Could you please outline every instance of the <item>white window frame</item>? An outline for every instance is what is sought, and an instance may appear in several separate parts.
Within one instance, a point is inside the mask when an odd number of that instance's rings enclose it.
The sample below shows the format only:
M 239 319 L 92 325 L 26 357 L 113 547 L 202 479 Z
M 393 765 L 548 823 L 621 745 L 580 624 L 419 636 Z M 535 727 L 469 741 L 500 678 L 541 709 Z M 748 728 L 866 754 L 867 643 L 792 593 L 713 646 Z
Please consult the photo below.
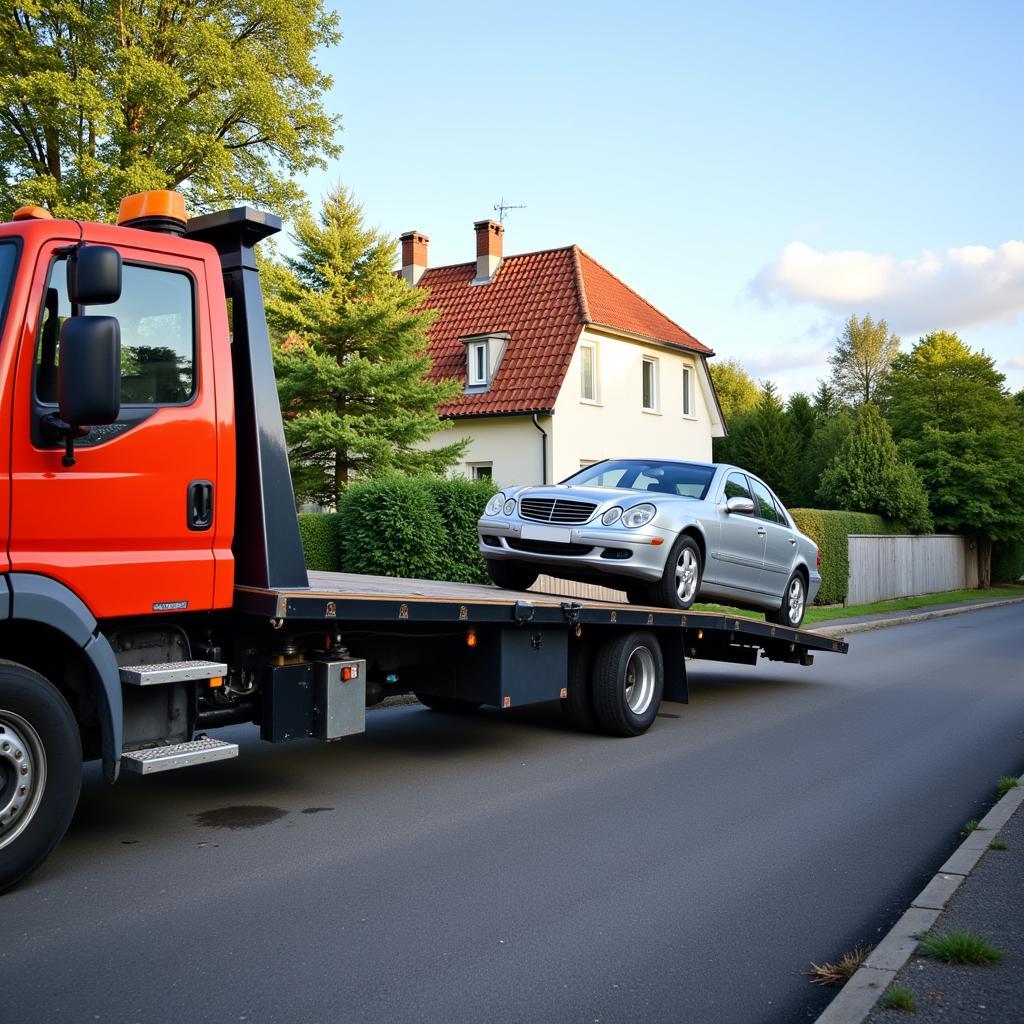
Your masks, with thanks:
M 682 414 L 684 418 L 693 419 L 697 419 L 694 407 L 693 368 L 685 364 L 682 369 Z
M 593 341 L 584 341 L 579 343 L 580 355 L 580 403 L 599 405 L 600 401 L 599 366 L 598 346 Z M 591 354 L 592 378 L 592 394 L 588 396 L 586 392 L 586 383 L 585 366 L 583 350 L 589 350 Z
M 467 464 L 470 471 L 470 476 L 471 480 L 489 479 L 493 479 L 493 462 L 476 462 Z M 485 469 L 491 472 L 482 474 L 478 471 Z
M 642 356 L 641 391 L 642 411 L 656 414 L 660 412 L 659 377 L 659 360 L 652 356 Z M 646 368 L 649 364 L 651 368 L 651 392 L 652 402 L 650 406 L 644 404 L 644 387 L 646 376 Z
M 490 369 L 489 358 L 489 348 L 487 340 L 470 342 L 467 346 L 468 356 L 468 364 L 467 383 L 469 387 L 487 386 L 489 382 L 489 373 Z M 482 375 L 479 371 L 479 355 L 482 351 Z

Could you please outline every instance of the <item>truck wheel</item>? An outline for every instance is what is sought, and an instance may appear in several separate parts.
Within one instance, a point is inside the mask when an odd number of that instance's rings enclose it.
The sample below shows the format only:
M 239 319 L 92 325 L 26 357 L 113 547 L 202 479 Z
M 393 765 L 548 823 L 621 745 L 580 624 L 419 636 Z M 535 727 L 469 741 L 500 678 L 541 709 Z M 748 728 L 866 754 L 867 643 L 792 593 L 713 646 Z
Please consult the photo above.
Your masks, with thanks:
M 495 560 L 487 560 L 487 568 L 492 581 L 499 587 L 506 589 L 524 591 L 535 583 L 539 573 L 524 566 L 511 562 Z
M 451 697 L 416 692 L 415 696 L 420 703 L 432 710 L 448 713 L 464 713 L 476 710 L 480 707 L 482 703 Z
M 645 732 L 655 720 L 661 700 L 664 684 L 664 665 L 660 645 L 656 637 L 648 632 L 637 631 L 616 637 L 606 642 L 598 652 L 592 676 L 593 706 L 598 723 L 606 733 L 618 736 L 636 736 Z
M 695 540 L 687 534 L 681 534 L 676 540 L 669 552 L 661 579 L 650 585 L 649 591 L 652 604 L 662 607 L 685 610 L 691 607 L 697 597 L 702 577 L 702 568 L 700 552 Z
M 562 712 L 571 727 L 582 732 L 597 732 L 597 721 L 594 713 L 590 679 L 592 660 L 587 650 L 581 648 L 572 653 L 567 684 L 567 697 L 560 702 Z
M 76 720 L 65 699 L 55 687 L 36 672 L 14 663 L 0 661 L 0 892 L 20 882 L 45 860 L 64 834 L 73 816 L 80 792 L 82 764 L 81 743 Z
M 806 586 L 802 573 L 797 569 L 790 577 L 785 590 L 781 607 L 776 611 L 765 612 L 766 621 L 793 628 L 798 628 L 802 623 L 806 608 Z

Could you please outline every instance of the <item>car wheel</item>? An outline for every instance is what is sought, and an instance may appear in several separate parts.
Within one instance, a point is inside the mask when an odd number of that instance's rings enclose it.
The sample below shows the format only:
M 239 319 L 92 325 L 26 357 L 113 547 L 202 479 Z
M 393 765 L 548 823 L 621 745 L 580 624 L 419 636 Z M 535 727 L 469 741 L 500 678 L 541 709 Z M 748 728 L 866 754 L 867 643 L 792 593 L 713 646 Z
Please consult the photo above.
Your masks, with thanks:
M 636 631 L 612 638 L 597 652 L 591 684 L 594 712 L 598 722 L 604 732 L 617 736 L 637 736 L 647 731 L 657 716 L 664 685 L 664 664 L 659 641 L 649 632 Z
M 684 610 L 690 608 L 698 595 L 702 576 L 702 566 L 700 552 L 695 540 L 687 534 L 680 534 L 667 557 L 662 578 L 649 588 L 651 603 L 659 606 Z
M 526 590 L 535 583 L 539 572 L 513 562 L 493 560 L 487 560 L 487 569 L 492 581 L 498 586 L 504 589 L 517 590 Z
M 418 701 L 429 709 L 440 712 L 457 714 L 470 712 L 476 710 L 481 706 L 480 702 L 476 702 L 462 699 L 416 692 L 415 695 Z
M 765 613 L 766 621 L 798 629 L 803 620 L 806 608 L 806 585 L 802 574 L 798 569 L 790 577 L 785 590 L 782 605 L 777 611 Z
M 16 884 L 42 863 L 64 835 L 77 805 L 81 782 L 82 762 L 79 730 L 70 706 L 55 686 L 34 671 L 10 662 L 0 662 L 0 892 Z

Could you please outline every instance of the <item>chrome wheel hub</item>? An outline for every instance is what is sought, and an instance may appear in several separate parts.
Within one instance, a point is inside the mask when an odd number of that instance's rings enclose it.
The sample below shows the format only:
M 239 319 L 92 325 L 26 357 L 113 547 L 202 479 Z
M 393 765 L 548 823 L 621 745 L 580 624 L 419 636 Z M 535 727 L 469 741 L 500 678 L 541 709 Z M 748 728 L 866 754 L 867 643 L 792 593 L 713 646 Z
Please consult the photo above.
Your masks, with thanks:
M 695 595 L 698 582 L 698 563 L 696 555 L 690 548 L 685 548 L 679 556 L 675 572 L 677 594 L 681 602 L 690 602 Z
M 28 825 L 38 808 L 45 784 L 46 767 L 45 754 L 38 733 L 26 720 L 12 712 L 0 709 L 0 850 L 11 843 Z
M 625 676 L 625 699 L 630 710 L 637 715 L 643 715 L 651 705 L 655 688 L 655 669 L 653 656 L 648 648 L 642 646 L 636 648 L 631 652 L 627 661 Z
M 803 615 L 805 600 L 803 583 L 800 577 L 795 577 L 791 582 L 787 592 L 788 613 L 790 622 L 795 624 L 800 622 Z

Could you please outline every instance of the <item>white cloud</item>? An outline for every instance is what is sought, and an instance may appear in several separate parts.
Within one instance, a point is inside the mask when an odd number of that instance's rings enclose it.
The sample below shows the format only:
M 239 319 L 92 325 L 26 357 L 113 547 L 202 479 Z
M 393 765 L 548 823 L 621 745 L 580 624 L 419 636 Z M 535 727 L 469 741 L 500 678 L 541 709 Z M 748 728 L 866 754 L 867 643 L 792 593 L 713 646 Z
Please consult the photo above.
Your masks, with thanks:
M 876 318 L 885 318 L 896 334 L 913 334 L 941 328 L 956 329 L 1011 319 L 1024 309 L 1024 242 L 1010 240 L 993 249 L 979 244 L 947 249 L 941 256 L 924 250 L 917 259 L 898 261 L 889 255 L 877 255 L 863 251 L 820 252 L 801 242 L 792 242 L 750 282 L 750 291 L 764 301 L 808 302 L 842 314 L 870 312 Z
M 1024 369 L 1024 356 L 1018 356 L 1006 360 L 1003 365 L 1009 369 Z
M 743 367 L 755 377 L 770 378 L 781 371 L 788 370 L 816 369 L 825 365 L 827 361 L 827 352 L 821 348 L 807 349 L 788 345 L 767 349 L 760 349 L 756 353 L 742 356 Z

